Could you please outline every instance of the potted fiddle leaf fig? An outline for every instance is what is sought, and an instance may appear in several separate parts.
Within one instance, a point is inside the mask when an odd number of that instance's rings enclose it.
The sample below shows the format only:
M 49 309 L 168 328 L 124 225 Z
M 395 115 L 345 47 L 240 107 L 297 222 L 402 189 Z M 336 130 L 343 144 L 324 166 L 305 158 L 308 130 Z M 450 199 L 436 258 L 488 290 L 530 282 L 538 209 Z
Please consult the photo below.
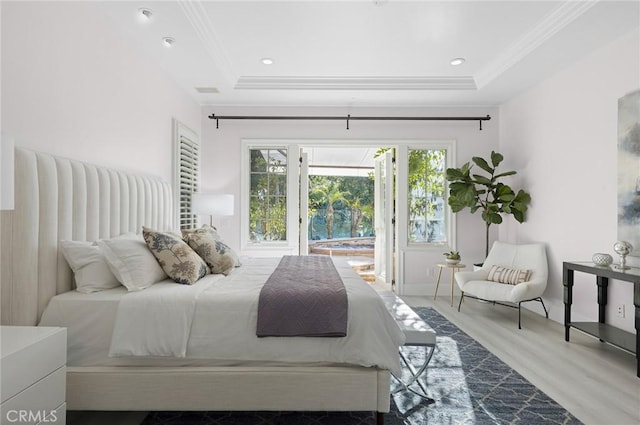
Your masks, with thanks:
M 512 215 L 520 224 L 526 220 L 526 213 L 531 200 L 530 194 L 521 189 L 517 193 L 508 185 L 502 182 L 504 178 L 518 173 L 514 171 L 497 172 L 497 168 L 504 159 L 502 154 L 492 151 L 489 161 L 479 157 L 473 157 L 472 162 L 467 162 L 459 168 L 447 168 L 446 173 L 446 178 L 449 182 L 449 192 L 448 203 L 454 213 L 458 212 L 466 208 L 470 208 L 471 214 L 481 210 L 481 216 L 486 225 L 485 256 L 489 254 L 489 229 L 492 224 L 500 224 L 503 220 L 502 214 Z M 474 164 L 488 175 L 472 174 Z

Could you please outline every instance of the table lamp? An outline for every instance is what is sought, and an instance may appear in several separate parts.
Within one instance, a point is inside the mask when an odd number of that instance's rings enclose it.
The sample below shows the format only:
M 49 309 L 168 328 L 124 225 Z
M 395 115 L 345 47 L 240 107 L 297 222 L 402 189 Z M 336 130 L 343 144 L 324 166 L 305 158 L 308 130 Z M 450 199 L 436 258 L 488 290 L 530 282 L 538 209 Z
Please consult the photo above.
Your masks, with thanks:
M 197 192 L 192 194 L 191 199 L 191 209 L 193 214 L 200 215 L 210 215 L 210 225 L 213 226 L 213 216 L 219 217 L 224 216 L 234 216 L 234 194 L 223 194 L 203 193 Z

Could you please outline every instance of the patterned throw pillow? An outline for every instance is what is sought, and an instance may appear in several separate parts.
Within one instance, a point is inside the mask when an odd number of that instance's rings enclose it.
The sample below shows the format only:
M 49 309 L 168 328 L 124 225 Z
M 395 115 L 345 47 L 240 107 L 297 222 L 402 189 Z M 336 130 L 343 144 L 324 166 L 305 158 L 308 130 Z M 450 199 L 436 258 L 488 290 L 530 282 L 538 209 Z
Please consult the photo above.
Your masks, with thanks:
M 209 271 L 204 260 L 177 235 L 166 232 L 160 232 L 144 227 L 143 228 L 143 235 L 146 243 L 149 249 L 153 254 L 162 268 L 169 277 L 178 283 L 192 285 L 198 280 L 206 275 Z
M 202 257 L 211 270 L 211 273 L 216 274 L 220 273 L 227 275 L 236 267 L 240 265 L 236 253 L 228 246 L 221 241 L 216 239 L 214 235 L 208 232 L 194 232 L 187 234 L 185 240 L 189 246 L 201 257 Z
M 525 282 L 529 280 L 531 276 L 531 270 L 512 269 L 505 267 L 493 265 L 490 270 L 487 280 L 505 284 L 516 285 Z
M 181 229 L 183 239 L 186 241 L 187 237 L 191 234 L 209 234 L 216 240 L 220 241 L 222 240 L 218 233 L 216 228 L 210 225 L 204 224 L 199 228 L 189 229 Z

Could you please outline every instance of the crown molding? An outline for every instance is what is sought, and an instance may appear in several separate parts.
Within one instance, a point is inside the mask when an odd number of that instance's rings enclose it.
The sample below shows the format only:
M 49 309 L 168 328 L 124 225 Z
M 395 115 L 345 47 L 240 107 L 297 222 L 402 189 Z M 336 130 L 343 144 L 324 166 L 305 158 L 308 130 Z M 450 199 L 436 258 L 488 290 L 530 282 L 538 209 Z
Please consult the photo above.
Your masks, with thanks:
M 482 88 L 498 77 L 539 47 L 549 39 L 598 3 L 601 0 L 587 0 L 583 1 L 564 1 L 552 11 L 530 31 L 521 38 L 511 45 L 500 55 L 477 73 L 475 78 L 478 88 Z
M 198 37 L 202 42 L 205 49 L 209 54 L 225 79 L 231 84 L 236 81 L 238 77 L 233 70 L 232 63 L 224 48 L 220 42 L 216 32 L 207 12 L 200 0 L 178 0 L 179 5 L 191 25 L 194 29 Z
M 476 90 L 476 85 L 473 77 L 352 77 L 326 77 L 280 76 L 266 77 L 240 76 L 234 88 L 243 89 L 286 90 L 290 89 L 305 90 L 446 90 Z

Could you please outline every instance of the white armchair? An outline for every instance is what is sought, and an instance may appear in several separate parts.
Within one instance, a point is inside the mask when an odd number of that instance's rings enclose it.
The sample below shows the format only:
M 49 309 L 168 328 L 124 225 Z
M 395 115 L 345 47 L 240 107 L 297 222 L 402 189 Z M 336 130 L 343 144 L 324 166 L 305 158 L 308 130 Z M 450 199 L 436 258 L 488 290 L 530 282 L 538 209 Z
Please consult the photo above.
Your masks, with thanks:
M 537 301 L 541 302 L 548 319 L 548 313 L 541 297 L 546 287 L 548 278 L 548 269 L 545 245 L 538 243 L 518 245 L 496 241 L 483 264 L 482 268 L 476 271 L 466 272 L 458 272 L 455 276 L 456 282 L 461 291 L 461 295 L 458 312 L 465 297 L 478 299 L 518 309 L 518 326 L 521 330 L 520 306 L 522 302 L 531 301 Z M 493 265 L 520 270 L 530 270 L 531 274 L 525 282 L 514 284 L 499 283 L 489 279 L 489 273 Z

